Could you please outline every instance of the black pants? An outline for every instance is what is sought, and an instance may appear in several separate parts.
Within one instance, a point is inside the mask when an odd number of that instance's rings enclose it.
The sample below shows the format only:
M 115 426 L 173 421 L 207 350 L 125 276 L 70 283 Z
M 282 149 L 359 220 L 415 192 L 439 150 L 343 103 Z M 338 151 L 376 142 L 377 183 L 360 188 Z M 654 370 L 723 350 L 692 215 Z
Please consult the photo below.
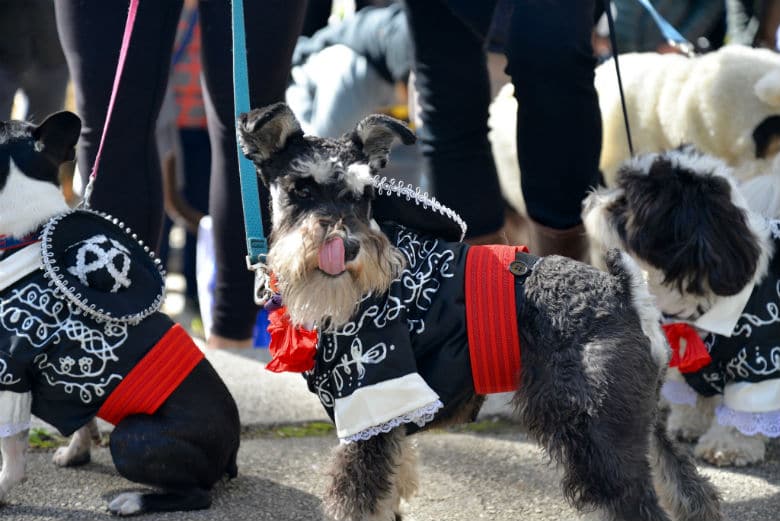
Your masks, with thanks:
M 169 76 L 171 56 L 182 0 L 140 1 L 134 31 L 92 198 L 92 206 L 122 219 L 148 244 L 159 244 L 163 212 L 160 166 L 155 141 L 155 124 Z M 233 102 L 230 3 L 225 0 L 200 0 L 199 10 L 202 33 L 202 55 L 206 105 L 212 155 L 209 209 L 213 219 L 217 269 L 213 333 L 230 338 L 250 338 L 257 310 L 252 298 L 253 276 L 245 266 L 246 251 L 237 161 Z M 58 28 L 75 87 L 77 107 L 84 124 L 77 157 L 82 177 L 89 175 L 97 150 L 109 100 L 129 2 L 97 0 L 58 0 L 56 4 Z M 283 100 L 292 53 L 302 21 L 306 0 L 249 0 L 245 4 L 251 106 L 258 107 Z M 267 194 L 261 194 L 263 208 L 268 209 Z
M 517 117 L 517 140 L 523 192 L 530 218 L 544 225 L 562 230 L 580 223 L 581 202 L 590 187 L 596 185 L 600 178 L 598 167 L 601 144 L 601 122 L 597 96 L 593 83 L 595 62 L 590 44 L 596 0 L 512 0 L 513 10 L 505 43 L 508 66 L 519 105 Z M 437 197 L 460 214 L 469 225 L 469 237 L 497 231 L 503 224 L 503 204 L 487 134 L 487 118 L 490 94 L 485 54 L 485 39 L 496 0 L 404 0 L 415 45 L 415 74 L 424 124 L 419 133 L 427 171 Z

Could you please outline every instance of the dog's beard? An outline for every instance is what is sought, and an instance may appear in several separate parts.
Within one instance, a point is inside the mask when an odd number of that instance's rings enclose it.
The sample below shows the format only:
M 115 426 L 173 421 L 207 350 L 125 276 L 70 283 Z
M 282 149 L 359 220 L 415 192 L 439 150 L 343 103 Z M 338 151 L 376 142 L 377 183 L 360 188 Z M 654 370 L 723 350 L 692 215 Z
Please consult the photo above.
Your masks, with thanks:
M 334 329 L 348 322 L 358 305 L 366 295 L 386 293 L 394 279 L 399 276 L 405 264 L 405 259 L 399 250 L 392 246 L 384 234 L 371 230 L 353 235 L 361 244 L 356 258 L 346 263 L 346 271 L 336 276 L 327 275 L 318 269 L 318 252 L 322 239 L 313 240 L 299 228 L 276 238 L 268 256 L 268 266 L 277 278 L 284 305 L 294 325 Z

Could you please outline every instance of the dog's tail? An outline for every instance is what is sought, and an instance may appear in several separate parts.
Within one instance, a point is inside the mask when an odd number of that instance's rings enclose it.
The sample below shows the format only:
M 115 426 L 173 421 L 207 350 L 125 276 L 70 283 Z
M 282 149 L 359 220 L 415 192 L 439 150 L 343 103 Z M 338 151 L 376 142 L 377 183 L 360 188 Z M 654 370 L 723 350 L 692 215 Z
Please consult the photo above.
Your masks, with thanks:
M 720 511 L 720 496 L 708 478 L 700 474 L 691 458 L 667 437 L 663 419 L 658 417 L 650 443 L 650 460 L 656 490 L 658 491 L 662 505 L 671 513 L 673 519 L 681 521 L 720 521 L 722 517 Z
M 719 495 L 708 479 L 700 474 L 691 458 L 686 454 L 668 438 L 663 421 L 658 415 L 650 437 L 650 461 L 656 488 L 659 493 L 662 504 L 673 514 L 673 518 L 679 521 L 717 521 L 721 520 Z M 660 389 L 668 364 L 670 349 L 660 326 L 661 316 L 654 299 L 649 292 L 641 270 L 637 264 L 627 253 L 615 249 L 608 251 L 605 259 L 609 273 L 616 278 L 631 297 L 643 331 L 649 340 L 653 357 L 658 364 L 659 369 L 657 387 L 660 398 Z
M 653 357 L 658 364 L 660 373 L 664 373 L 668 364 L 671 352 L 664 334 L 660 326 L 661 322 L 661 315 L 655 303 L 654 297 L 650 293 L 639 265 L 625 252 L 617 249 L 610 249 L 606 254 L 605 259 L 608 272 L 619 280 L 625 291 L 630 295 L 641 324 L 642 331 L 649 340 Z

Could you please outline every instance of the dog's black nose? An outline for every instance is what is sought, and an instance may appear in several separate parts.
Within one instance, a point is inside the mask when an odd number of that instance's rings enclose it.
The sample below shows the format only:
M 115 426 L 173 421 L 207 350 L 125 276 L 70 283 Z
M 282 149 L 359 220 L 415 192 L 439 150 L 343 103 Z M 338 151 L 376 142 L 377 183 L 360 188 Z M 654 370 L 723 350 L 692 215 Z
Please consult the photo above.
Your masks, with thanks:
M 344 254 L 345 258 L 345 262 L 348 262 L 356 258 L 359 251 L 359 242 L 352 240 L 346 240 L 344 246 L 345 250 Z

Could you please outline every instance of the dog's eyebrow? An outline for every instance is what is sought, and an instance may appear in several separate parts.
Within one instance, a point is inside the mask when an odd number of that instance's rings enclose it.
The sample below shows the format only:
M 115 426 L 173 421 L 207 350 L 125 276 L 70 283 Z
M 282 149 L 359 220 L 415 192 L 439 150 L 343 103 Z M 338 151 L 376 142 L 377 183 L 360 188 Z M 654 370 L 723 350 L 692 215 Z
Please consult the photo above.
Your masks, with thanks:
M 348 189 L 358 196 L 362 196 L 366 186 L 371 184 L 371 173 L 370 166 L 365 163 L 352 163 L 347 168 L 343 180 Z

